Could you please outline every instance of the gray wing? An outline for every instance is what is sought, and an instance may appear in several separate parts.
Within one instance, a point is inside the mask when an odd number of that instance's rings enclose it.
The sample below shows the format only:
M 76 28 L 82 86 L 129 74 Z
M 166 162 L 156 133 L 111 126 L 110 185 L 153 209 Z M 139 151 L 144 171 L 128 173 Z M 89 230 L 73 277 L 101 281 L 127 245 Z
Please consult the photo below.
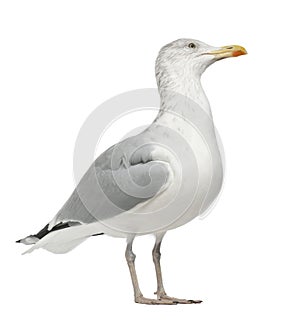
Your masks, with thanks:
M 159 193 L 163 191 L 169 176 L 169 168 L 166 162 L 158 161 L 153 159 L 152 154 L 155 149 L 155 145 L 145 141 L 143 135 L 139 135 L 127 139 L 115 145 L 99 156 L 91 166 L 83 177 L 67 202 L 50 223 L 50 228 L 60 222 L 75 221 L 82 223 L 89 223 L 104 220 L 131 209 L 137 205 L 154 197 Z

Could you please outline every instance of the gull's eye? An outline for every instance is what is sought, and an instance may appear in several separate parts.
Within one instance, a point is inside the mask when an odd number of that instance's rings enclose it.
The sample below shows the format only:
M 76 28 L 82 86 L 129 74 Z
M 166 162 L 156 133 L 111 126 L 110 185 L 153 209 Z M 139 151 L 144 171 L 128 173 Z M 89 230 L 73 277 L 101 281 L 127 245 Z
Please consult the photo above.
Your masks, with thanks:
M 188 47 L 193 49 L 197 47 L 196 46 L 194 43 L 190 43 L 189 42 Z

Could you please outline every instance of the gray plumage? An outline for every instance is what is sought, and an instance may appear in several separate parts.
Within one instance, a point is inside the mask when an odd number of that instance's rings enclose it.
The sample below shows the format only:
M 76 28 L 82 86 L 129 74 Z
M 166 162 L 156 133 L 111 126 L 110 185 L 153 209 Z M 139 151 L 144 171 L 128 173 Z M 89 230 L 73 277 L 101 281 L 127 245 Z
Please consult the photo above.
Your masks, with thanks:
M 26 253 L 41 248 L 57 253 L 65 253 L 71 250 L 91 236 L 102 234 L 127 238 L 126 258 L 129 268 L 134 289 L 135 302 L 153 304 L 197 303 L 202 301 L 172 298 L 167 296 L 163 286 L 160 264 L 160 247 L 162 239 L 167 231 L 185 224 L 198 216 L 204 216 L 215 202 L 221 190 L 223 179 L 223 162 L 209 104 L 201 84 L 201 76 L 208 66 L 218 60 L 246 54 L 246 50 L 239 46 L 213 47 L 199 41 L 190 39 L 179 39 L 168 44 L 160 50 L 156 63 L 156 77 L 161 100 L 159 113 L 153 123 L 142 133 L 119 142 L 101 154 L 90 167 L 81 179 L 73 193 L 62 208 L 48 224 L 36 234 L 17 241 L 26 244 L 34 244 Z M 132 244 L 135 237 L 144 234 L 154 234 L 156 238 L 153 255 L 157 278 L 157 299 L 144 298 L 139 287 L 134 262 L 135 256 L 132 250 Z

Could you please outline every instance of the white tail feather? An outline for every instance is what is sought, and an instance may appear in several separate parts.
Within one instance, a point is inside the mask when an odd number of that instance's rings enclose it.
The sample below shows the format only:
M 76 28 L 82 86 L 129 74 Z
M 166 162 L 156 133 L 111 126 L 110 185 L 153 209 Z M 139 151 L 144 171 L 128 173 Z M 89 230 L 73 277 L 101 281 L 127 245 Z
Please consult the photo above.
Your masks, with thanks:
M 48 233 L 48 234 L 38 241 L 28 250 L 22 254 L 30 253 L 35 250 L 41 248 L 49 251 L 53 253 L 66 253 L 70 251 L 87 239 L 90 236 L 96 233 L 99 233 L 103 230 L 99 230 L 100 224 L 97 223 L 95 224 L 80 225 L 62 229 Z

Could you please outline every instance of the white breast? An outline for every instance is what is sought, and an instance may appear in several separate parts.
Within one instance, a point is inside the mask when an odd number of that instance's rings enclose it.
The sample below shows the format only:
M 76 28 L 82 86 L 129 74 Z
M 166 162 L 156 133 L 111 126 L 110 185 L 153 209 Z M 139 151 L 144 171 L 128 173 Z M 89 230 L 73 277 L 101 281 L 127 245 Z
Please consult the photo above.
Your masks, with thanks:
M 190 201 L 190 206 L 169 228 L 175 228 L 188 222 L 199 215 L 204 216 L 207 211 L 217 197 L 221 189 L 223 180 L 223 165 L 213 123 L 209 115 L 204 121 L 189 123 L 184 117 L 176 116 L 166 113 L 159 121 L 160 125 L 170 126 L 175 131 L 180 133 L 188 143 L 195 156 L 198 167 L 198 173 L 193 170 L 188 171 L 186 175 L 181 177 L 181 183 L 184 190 L 191 194 L 195 194 L 193 201 Z M 179 183 L 179 177 L 180 167 L 173 164 L 174 174 L 175 179 L 173 183 Z M 198 188 L 195 193 L 195 187 L 193 182 L 196 178 L 199 183 Z M 183 196 L 182 201 L 186 200 Z
M 223 167 L 212 121 L 204 119 L 196 126 L 187 122 L 185 118 L 169 113 L 164 113 L 150 130 L 154 142 L 162 143 L 163 140 L 166 145 L 161 147 L 156 147 L 152 155 L 153 160 L 163 162 L 169 169 L 169 177 L 163 191 L 153 198 L 140 204 L 128 211 L 103 222 L 110 229 L 104 232 L 114 236 L 126 236 L 126 230 L 130 230 L 130 233 L 141 234 L 154 233 L 169 230 L 180 226 L 190 221 L 199 215 L 204 215 L 207 210 L 215 200 L 220 191 L 223 177 Z M 183 143 L 175 146 L 176 136 L 181 135 Z M 168 132 L 167 138 L 164 141 L 162 138 L 163 132 Z M 172 149 L 176 149 L 175 155 Z M 195 160 L 193 164 L 191 159 Z

